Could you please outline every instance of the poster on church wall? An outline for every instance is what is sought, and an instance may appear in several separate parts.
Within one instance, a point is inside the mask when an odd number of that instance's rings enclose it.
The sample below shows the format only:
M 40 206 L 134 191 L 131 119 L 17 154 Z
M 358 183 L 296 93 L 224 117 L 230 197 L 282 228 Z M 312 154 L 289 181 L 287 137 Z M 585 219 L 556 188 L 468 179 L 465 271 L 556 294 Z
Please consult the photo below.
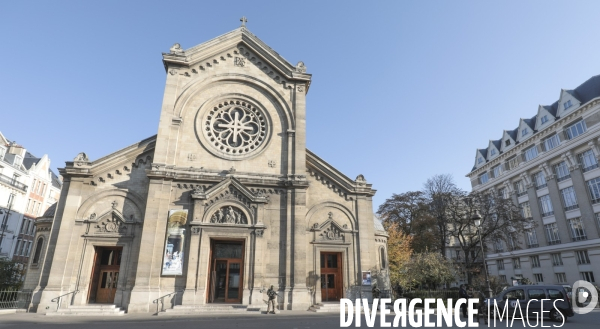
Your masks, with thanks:
M 365 286 L 370 286 L 371 284 L 371 272 L 369 271 L 363 271 L 362 274 L 362 285 Z
M 184 262 L 184 253 L 185 225 L 187 221 L 188 214 L 188 210 L 183 210 L 179 209 L 177 210 L 170 210 L 167 222 L 167 231 L 165 240 L 165 244 L 162 275 L 182 275 Z

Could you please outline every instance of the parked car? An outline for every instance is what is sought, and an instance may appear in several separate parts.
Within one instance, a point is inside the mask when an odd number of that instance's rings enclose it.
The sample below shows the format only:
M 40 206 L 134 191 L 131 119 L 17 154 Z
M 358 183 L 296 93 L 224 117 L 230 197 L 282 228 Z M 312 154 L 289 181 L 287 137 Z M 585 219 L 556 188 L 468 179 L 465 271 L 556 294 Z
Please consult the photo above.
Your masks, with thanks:
M 516 308 L 519 307 L 523 313 L 523 316 L 541 316 L 548 317 L 554 321 L 561 322 L 567 318 L 574 316 L 571 300 L 565 288 L 559 285 L 522 285 L 508 288 L 492 299 L 488 299 L 486 303 L 493 303 L 495 301 L 499 310 L 503 310 L 508 302 L 508 314 L 512 316 Z M 525 314 L 529 302 L 529 315 Z M 494 312 L 493 306 L 489 309 Z M 529 300 L 537 300 L 530 303 Z M 542 299 L 545 299 L 542 306 Z M 544 313 L 541 312 L 543 307 Z

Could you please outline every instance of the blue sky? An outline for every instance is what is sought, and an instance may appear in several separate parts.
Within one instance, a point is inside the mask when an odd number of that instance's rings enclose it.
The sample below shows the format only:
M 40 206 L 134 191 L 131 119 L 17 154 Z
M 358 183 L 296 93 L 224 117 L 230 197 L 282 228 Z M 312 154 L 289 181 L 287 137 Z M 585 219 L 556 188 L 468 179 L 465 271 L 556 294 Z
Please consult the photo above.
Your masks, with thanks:
M 550 104 L 558 99 L 561 88 L 572 89 L 600 71 L 599 1 L 286 1 L 1 1 L 0 10 L 0 61 L 3 67 L 0 82 L 0 131 L 38 156 L 48 153 L 56 169 L 83 150 L 94 160 L 156 133 L 165 80 L 161 56 L 177 41 L 186 49 L 239 27 L 239 17 L 248 16 L 248 28 L 290 62 L 304 61 L 313 80 L 307 99 L 307 147 L 352 178 L 362 173 L 378 192 L 374 199 L 374 209 L 393 193 L 422 189 L 423 182 L 434 174 L 451 173 L 462 189 L 471 189 L 466 175 L 473 165 L 476 148 L 486 147 L 490 139 L 500 139 L 503 129 L 515 129 L 521 117 L 533 117 L 539 104 Z

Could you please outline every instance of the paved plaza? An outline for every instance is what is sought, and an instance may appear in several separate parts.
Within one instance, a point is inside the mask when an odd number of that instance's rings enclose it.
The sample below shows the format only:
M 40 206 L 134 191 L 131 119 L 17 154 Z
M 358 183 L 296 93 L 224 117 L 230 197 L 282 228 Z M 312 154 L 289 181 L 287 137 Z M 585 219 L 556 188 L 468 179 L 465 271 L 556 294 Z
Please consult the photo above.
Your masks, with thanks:
M 294 329 L 322 329 L 339 328 L 340 319 L 338 313 L 310 313 L 303 311 L 288 311 L 274 315 L 267 314 L 255 315 L 211 315 L 159 317 L 148 314 L 129 314 L 119 317 L 48 317 L 44 315 L 32 313 L 21 313 L 6 315 L 0 315 L 0 328 L 84 328 L 89 329 L 110 328 L 137 329 L 166 328 L 172 329 L 205 328 L 217 329 L 224 328 L 242 328 L 273 329 L 277 328 Z M 577 315 L 568 319 L 563 328 L 597 328 L 600 321 L 600 311 L 597 310 L 589 314 L 583 315 Z M 559 324 L 545 320 L 543 325 L 552 327 Z M 523 328 L 522 324 L 515 322 L 511 328 Z M 360 328 L 368 328 L 363 317 Z M 499 326 L 499 328 L 507 328 L 506 322 Z M 378 318 L 375 328 L 380 328 Z M 393 317 L 388 317 L 388 321 L 393 321 Z M 355 328 L 354 324 L 349 328 Z

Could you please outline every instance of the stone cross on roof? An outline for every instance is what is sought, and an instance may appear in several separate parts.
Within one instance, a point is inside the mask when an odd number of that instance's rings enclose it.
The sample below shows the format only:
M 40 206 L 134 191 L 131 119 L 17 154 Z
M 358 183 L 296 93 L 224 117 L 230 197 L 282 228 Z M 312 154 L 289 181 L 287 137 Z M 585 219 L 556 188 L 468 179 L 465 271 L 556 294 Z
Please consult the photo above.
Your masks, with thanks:
M 247 18 L 244 16 L 239 20 L 242 22 L 241 27 L 245 27 L 247 22 Z

